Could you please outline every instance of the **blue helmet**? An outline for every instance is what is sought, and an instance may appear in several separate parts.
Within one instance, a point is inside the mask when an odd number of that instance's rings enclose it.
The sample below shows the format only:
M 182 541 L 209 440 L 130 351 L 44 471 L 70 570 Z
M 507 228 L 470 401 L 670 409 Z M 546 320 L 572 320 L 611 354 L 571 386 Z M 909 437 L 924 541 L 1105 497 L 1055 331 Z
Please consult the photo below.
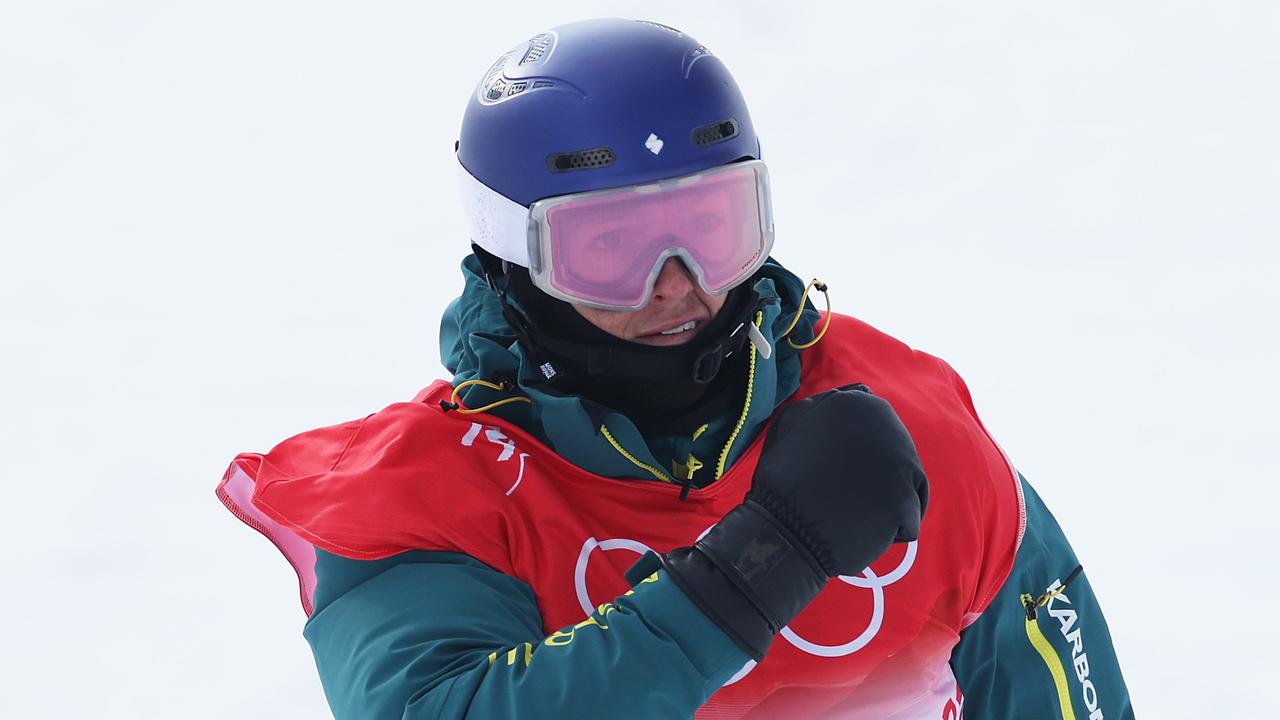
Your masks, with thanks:
M 533 236 L 530 205 L 545 198 L 638 185 L 694 174 L 743 159 L 760 160 L 760 147 L 744 99 L 725 65 L 692 37 L 659 23 L 619 19 L 599 19 L 572 23 L 541 32 L 504 53 L 489 68 L 471 96 L 464 117 L 457 151 L 472 242 L 491 289 L 501 302 L 503 315 L 549 382 L 572 382 L 575 375 L 600 383 L 614 377 L 631 396 L 701 397 L 690 388 L 707 384 L 718 375 L 723 360 L 747 343 L 749 320 L 761 299 L 745 283 L 732 291 L 724 308 L 698 337 L 684 345 L 660 349 L 626 342 L 610 336 L 531 285 L 526 239 Z M 656 387 L 669 388 L 680 382 L 681 392 L 653 393 Z M 508 302 L 508 292 L 521 301 L 519 309 Z
M 489 69 L 471 96 L 463 121 L 456 155 L 464 168 L 482 184 L 524 207 L 542 198 L 578 192 L 625 186 L 689 174 L 745 158 L 760 159 L 760 147 L 743 97 L 725 65 L 690 35 L 654 22 L 619 19 L 597 19 L 572 23 L 544 31 L 504 53 Z

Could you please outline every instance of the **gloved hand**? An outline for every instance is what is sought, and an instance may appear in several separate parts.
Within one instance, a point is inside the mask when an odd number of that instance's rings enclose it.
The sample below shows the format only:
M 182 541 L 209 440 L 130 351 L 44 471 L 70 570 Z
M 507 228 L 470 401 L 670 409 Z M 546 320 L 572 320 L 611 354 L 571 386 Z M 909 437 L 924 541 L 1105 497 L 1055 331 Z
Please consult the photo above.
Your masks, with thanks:
M 774 636 L 818 594 L 832 576 L 858 574 L 895 542 L 916 540 L 928 498 L 928 483 L 911 437 L 889 404 L 858 385 L 826 392 L 783 406 L 767 437 L 752 485 L 743 503 L 729 512 L 694 546 L 673 550 L 660 559 L 673 580 L 753 658 L 762 659 Z

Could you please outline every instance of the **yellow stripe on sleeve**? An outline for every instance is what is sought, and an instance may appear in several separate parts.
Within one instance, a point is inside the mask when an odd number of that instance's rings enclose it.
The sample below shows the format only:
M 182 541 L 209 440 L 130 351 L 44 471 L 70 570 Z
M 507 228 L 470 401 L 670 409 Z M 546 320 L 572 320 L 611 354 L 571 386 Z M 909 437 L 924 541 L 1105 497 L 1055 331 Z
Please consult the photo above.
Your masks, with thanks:
M 1030 617 L 1025 620 L 1026 633 L 1032 645 L 1042 657 L 1052 676 L 1055 684 L 1062 713 L 1063 720 L 1075 720 L 1074 712 L 1071 703 L 1066 673 L 1063 664 L 1050 643 L 1040 630 L 1037 619 Z M 1023 594 L 1021 598 L 1024 606 L 1035 601 L 1030 595 Z

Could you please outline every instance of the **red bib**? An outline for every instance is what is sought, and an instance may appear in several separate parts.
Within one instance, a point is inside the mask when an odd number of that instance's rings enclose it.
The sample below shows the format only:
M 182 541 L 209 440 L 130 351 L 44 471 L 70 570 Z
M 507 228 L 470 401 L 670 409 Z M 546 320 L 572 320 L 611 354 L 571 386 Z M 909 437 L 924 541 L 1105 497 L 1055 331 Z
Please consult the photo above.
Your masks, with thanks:
M 646 549 L 662 552 L 689 544 L 740 501 L 749 488 L 765 432 L 718 481 L 679 500 L 680 487 L 657 482 L 603 478 L 572 465 L 520 429 L 490 416 L 442 412 L 438 401 L 449 398 L 450 385 L 439 380 L 408 403 L 395 404 L 364 419 L 304 433 L 283 442 L 267 454 L 241 454 L 228 470 L 218 494 L 233 512 L 273 540 L 299 571 L 304 607 L 310 614 L 315 547 L 352 559 L 378 559 L 412 549 L 462 552 L 528 584 L 534 591 L 547 633 L 575 623 L 628 588 L 622 574 Z M 980 422 L 962 380 L 943 361 L 912 349 L 851 317 L 835 315 L 824 339 L 803 355 L 802 382 L 795 399 L 860 381 L 891 403 L 912 435 L 930 481 L 930 501 L 918 543 L 897 544 L 860 575 L 838 578 L 781 633 L 763 663 L 745 668 L 698 712 L 697 718 L 775 717 L 958 718 L 961 700 L 948 661 L 961 631 L 983 611 L 1010 572 L 1025 523 L 1019 480 Z

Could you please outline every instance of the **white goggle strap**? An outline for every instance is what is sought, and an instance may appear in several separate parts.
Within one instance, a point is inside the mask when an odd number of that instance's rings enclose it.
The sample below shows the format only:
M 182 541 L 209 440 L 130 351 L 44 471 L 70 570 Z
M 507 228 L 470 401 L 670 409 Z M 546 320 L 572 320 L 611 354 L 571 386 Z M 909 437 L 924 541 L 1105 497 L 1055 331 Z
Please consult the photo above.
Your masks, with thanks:
M 520 266 L 529 267 L 528 238 L 529 208 L 515 202 L 493 190 L 479 181 L 459 161 L 458 168 L 460 193 L 470 240 L 493 255 Z

